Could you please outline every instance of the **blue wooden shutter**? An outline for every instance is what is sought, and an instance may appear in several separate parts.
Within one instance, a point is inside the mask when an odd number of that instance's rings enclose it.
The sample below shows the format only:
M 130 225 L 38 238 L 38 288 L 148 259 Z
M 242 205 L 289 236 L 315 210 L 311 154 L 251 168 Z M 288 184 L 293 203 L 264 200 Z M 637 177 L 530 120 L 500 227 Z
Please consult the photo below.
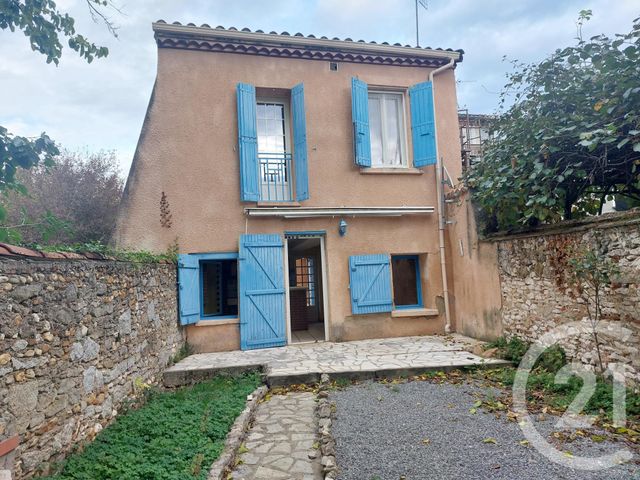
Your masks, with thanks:
M 355 163 L 360 166 L 367 167 L 371 167 L 371 150 L 369 120 L 368 91 L 368 87 L 366 83 L 356 78 L 352 78 L 352 113 L 354 141 L 355 159 Z
M 179 294 L 179 309 L 180 325 L 186 325 L 195 323 L 199 320 L 200 312 L 200 271 L 198 258 L 192 255 L 180 254 L 178 257 L 178 272 Z
M 389 255 L 382 254 L 375 255 L 351 256 L 349 260 L 352 314 L 366 314 L 382 312 L 390 312 L 392 308 L 392 298 Z
M 241 201 L 259 201 L 259 172 L 257 146 L 256 105 L 256 99 L 255 86 L 248 84 L 239 83 L 237 86 L 237 103 L 238 125 L 241 193 Z
M 306 126 L 304 97 L 304 88 L 303 84 L 299 84 L 293 87 L 291 94 L 292 102 L 293 125 L 295 174 L 296 196 L 297 202 L 309 199 L 309 192 L 307 152 Z
M 241 348 L 243 350 L 280 346 L 286 344 L 285 295 L 283 255 L 283 242 L 280 236 L 276 235 L 256 234 L 249 234 L 240 236 L 239 263 L 239 276 L 240 326 Z
M 413 152 L 413 163 L 414 167 L 421 167 L 437 163 L 436 162 L 435 114 L 434 109 L 432 87 L 432 82 L 424 82 L 413 86 L 409 89 L 410 97 Z

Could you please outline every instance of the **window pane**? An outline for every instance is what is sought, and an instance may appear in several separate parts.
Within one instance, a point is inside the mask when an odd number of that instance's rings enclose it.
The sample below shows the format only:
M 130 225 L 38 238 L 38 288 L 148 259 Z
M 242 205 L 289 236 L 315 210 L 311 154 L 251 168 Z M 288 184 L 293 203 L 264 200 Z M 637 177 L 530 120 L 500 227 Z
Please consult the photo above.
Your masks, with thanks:
M 284 105 L 280 104 L 266 103 L 257 103 L 257 123 L 258 145 L 258 151 L 262 153 L 275 153 L 284 152 L 286 147 Z
M 417 257 L 392 257 L 392 274 L 394 294 L 394 305 L 401 306 L 420 305 L 421 301 L 418 294 L 418 283 L 417 271 L 418 273 Z
M 207 262 L 202 265 L 203 308 L 204 315 L 219 315 L 222 309 L 222 300 L 221 296 L 222 282 L 222 277 L 221 266 L 219 262 Z
M 309 257 L 296 259 L 296 286 L 301 287 L 307 287 L 306 297 L 307 301 L 307 306 L 315 306 L 315 282 L 314 263 L 313 258 Z
M 400 116 L 401 106 L 399 95 L 384 95 L 385 141 L 385 147 L 384 164 L 391 166 L 402 166 L 401 147 L 401 141 L 400 137 L 401 131 L 401 120 Z
M 372 166 L 395 167 L 404 165 L 403 151 L 404 145 L 402 135 L 404 135 L 404 124 L 402 94 L 373 92 L 369 94 L 369 116 L 371 143 Z
M 237 290 L 237 264 L 236 260 L 222 260 L 220 261 L 207 261 L 201 262 L 200 266 L 202 274 L 202 313 L 206 316 L 218 316 L 237 315 L 238 311 Z
M 382 131 L 382 117 L 380 97 L 376 95 L 369 95 L 369 117 L 371 146 L 371 155 L 372 165 L 383 165 L 383 154 Z

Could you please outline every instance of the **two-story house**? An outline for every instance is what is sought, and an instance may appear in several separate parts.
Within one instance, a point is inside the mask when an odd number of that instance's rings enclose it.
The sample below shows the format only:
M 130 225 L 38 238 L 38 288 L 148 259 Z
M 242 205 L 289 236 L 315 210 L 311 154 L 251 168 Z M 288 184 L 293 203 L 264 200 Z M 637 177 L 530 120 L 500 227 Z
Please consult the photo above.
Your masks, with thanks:
M 454 68 L 462 59 L 462 51 L 447 50 L 263 32 L 158 22 L 153 25 L 158 48 L 157 76 L 125 191 L 115 238 L 118 246 L 163 251 L 178 244 L 179 316 L 196 351 L 266 348 L 302 341 L 345 340 L 442 333 L 451 326 L 455 312 L 449 299 L 444 228 L 441 171 L 456 179 L 461 165 Z

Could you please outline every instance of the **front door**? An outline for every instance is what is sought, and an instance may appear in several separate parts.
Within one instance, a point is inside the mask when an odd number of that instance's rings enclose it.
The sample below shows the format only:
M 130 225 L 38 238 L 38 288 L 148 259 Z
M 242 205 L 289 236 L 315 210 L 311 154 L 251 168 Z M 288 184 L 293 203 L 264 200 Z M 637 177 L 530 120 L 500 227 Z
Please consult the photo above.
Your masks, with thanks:
M 286 344 L 285 296 L 284 267 L 283 258 L 283 240 L 279 235 L 265 234 L 249 234 L 240 236 L 239 249 L 239 274 L 240 326 L 241 349 L 244 350 L 282 346 Z

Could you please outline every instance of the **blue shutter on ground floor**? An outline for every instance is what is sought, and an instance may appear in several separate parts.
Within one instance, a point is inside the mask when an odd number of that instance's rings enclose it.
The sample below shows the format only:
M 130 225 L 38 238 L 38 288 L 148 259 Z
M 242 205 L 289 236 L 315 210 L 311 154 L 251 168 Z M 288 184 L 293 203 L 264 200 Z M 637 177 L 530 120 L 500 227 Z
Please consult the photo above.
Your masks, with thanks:
M 392 297 L 389 256 L 384 254 L 353 256 L 349 257 L 351 302 L 353 314 L 366 314 L 384 312 L 390 312 L 392 308 Z
M 409 89 L 410 99 L 412 131 L 413 157 L 413 163 L 414 167 L 421 167 L 434 164 L 436 163 L 436 154 L 435 118 L 432 87 L 432 82 L 424 82 L 413 86 Z
M 240 333 L 242 350 L 280 346 L 286 344 L 285 293 L 283 255 L 283 241 L 279 235 L 254 234 L 248 234 L 240 236 L 239 265 Z
M 371 149 L 369 119 L 368 96 L 368 87 L 366 83 L 356 78 L 352 78 L 352 118 L 353 124 L 354 146 L 355 163 L 360 166 L 367 167 L 371 167 Z
M 180 325 L 186 325 L 195 323 L 199 320 L 200 314 L 200 287 L 199 262 L 197 257 L 185 254 L 178 255 L 179 311 Z
M 241 201 L 259 201 L 259 171 L 257 147 L 256 102 L 255 86 L 248 84 L 239 83 L 237 86 L 237 104 L 238 126 L 240 175 L 241 197 Z
M 304 95 L 304 88 L 303 84 L 297 84 L 291 91 L 292 106 L 294 150 L 296 197 L 297 201 L 307 200 L 309 195 L 308 165 L 305 110 Z

